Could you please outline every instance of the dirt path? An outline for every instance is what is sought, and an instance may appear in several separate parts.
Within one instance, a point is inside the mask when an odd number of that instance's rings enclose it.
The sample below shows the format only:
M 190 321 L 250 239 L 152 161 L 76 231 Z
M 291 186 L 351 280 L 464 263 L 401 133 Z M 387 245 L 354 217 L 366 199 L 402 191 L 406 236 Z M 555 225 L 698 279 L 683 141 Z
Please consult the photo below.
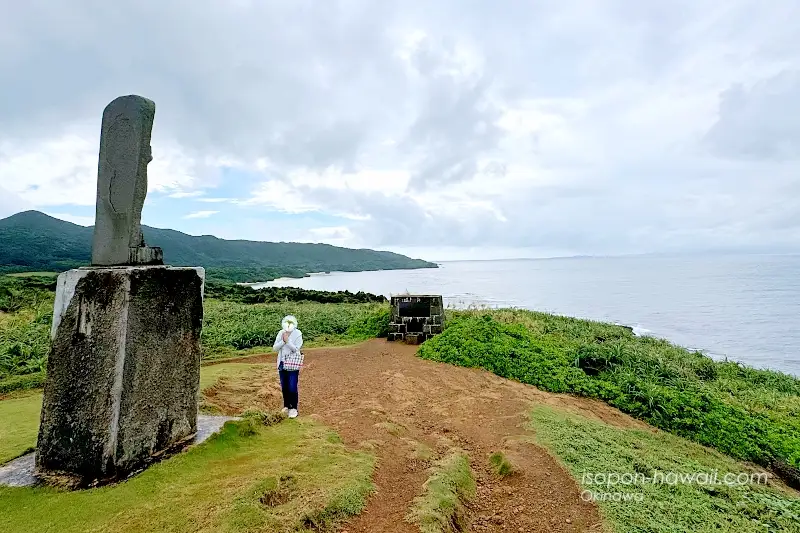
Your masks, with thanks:
M 563 532 L 602 531 L 597 507 L 580 499 L 577 482 L 543 449 L 518 438 L 532 435 L 525 427 L 529 408 L 536 403 L 548 404 L 617 425 L 642 425 L 599 402 L 542 392 L 532 387 L 512 382 L 477 369 L 467 369 L 421 360 L 415 356 L 416 347 L 376 340 L 352 347 L 309 350 L 300 380 L 300 416 L 312 416 L 335 428 L 349 446 L 372 446 L 379 460 L 375 478 L 377 489 L 364 512 L 345 525 L 340 531 L 369 533 L 417 531 L 404 520 L 414 497 L 420 494 L 432 458 L 456 445 L 469 453 L 478 483 L 478 496 L 471 506 L 472 531 L 521 532 Z M 266 407 L 277 408 L 281 403 L 276 381 L 267 378 L 265 382 L 254 382 L 235 391 L 218 390 L 218 394 L 241 398 L 243 392 Z M 497 479 L 489 470 L 488 455 L 502 449 L 519 468 L 518 474 Z M 274 355 L 245 359 L 249 362 L 274 361 Z M 275 372 L 267 366 L 265 373 Z

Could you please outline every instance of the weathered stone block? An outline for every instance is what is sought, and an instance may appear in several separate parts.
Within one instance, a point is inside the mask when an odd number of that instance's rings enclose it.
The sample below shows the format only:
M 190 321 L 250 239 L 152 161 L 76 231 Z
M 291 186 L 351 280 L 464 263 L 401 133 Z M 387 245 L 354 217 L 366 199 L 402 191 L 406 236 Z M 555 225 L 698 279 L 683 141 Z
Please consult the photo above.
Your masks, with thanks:
M 407 331 L 407 326 L 406 324 L 396 323 L 392 323 L 394 324 L 390 324 L 390 332 L 395 333 L 406 333 Z
M 43 472 L 65 472 L 89 480 L 120 476 L 138 467 L 152 455 L 192 435 L 196 430 L 200 359 L 200 336 L 202 326 L 204 269 L 161 267 L 88 268 L 69 271 L 59 275 L 52 331 L 53 341 L 48 363 L 36 459 L 36 468 Z
M 420 344 L 424 341 L 424 335 L 420 333 L 410 333 L 405 335 L 405 339 L 404 339 L 407 344 L 411 344 L 415 345 Z

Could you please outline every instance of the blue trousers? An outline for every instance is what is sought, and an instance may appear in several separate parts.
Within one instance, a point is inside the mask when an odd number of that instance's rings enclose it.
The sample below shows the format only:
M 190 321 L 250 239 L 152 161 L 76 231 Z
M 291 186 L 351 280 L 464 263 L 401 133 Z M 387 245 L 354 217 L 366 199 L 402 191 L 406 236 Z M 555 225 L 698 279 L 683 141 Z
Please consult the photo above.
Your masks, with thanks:
M 284 407 L 291 409 L 298 409 L 298 383 L 299 371 L 295 371 L 279 370 L 279 374 L 284 403 Z

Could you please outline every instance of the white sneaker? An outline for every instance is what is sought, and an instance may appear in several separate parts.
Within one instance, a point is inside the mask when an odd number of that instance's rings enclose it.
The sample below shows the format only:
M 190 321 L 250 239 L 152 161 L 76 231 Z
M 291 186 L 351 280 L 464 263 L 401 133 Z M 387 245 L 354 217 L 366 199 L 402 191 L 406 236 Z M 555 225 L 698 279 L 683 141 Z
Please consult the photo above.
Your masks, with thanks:
M 285 415 L 289 413 L 289 411 L 288 407 L 284 407 L 281 409 L 281 413 L 285 414 Z
M 298 410 L 296 409 L 289 409 L 288 413 L 288 417 L 291 418 L 296 418 L 298 415 Z

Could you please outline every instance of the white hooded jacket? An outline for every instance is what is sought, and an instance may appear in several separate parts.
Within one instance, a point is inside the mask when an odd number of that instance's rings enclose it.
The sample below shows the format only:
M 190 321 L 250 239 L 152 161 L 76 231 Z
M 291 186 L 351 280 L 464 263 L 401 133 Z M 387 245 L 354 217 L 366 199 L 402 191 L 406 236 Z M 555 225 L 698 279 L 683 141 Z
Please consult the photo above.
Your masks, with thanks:
M 282 361 L 284 364 L 284 368 L 288 370 L 299 370 L 303 362 L 303 357 L 300 351 L 303 343 L 301 330 L 297 329 L 297 321 L 294 316 L 288 315 L 282 321 L 282 330 L 278 332 L 272 349 L 278 353 L 276 365 L 279 369 Z M 289 331 L 289 337 L 287 342 L 283 342 L 283 333 Z

